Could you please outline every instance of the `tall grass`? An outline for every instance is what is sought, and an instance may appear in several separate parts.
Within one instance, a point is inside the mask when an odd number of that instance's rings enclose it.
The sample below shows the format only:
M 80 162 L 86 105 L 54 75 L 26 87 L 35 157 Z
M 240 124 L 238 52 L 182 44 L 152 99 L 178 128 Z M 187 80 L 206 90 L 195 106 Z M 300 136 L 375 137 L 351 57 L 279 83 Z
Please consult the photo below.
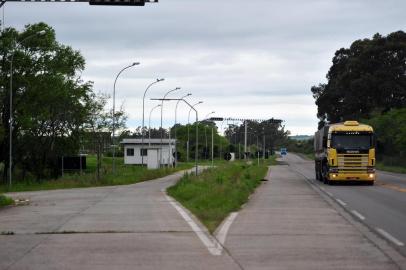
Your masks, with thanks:
M 249 196 L 261 182 L 267 171 L 267 167 L 265 163 L 261 162 L 259 166 L 255 163 L 248 165 L 242 162 L 230 162 L 232 163 L 221 164 L 214 168 L 208 169 L 198 176 L 187 174 L 175 185 L 171 187 L 167 190 L 168 194 L 177 200 L 187 208 L 205 224 L 209 231 L 213 232 L 216 228 L 228 214 L 234 211 L 238 211 L 244 203 L 248 201 Z
M 60 177 L 56 179 L 45 179 L 41 181 L 29 180 L 19 182 L 17 178 L 10 189 L 7 185 L 0 185 L 0 192 L 13 192 L 26 191 L 49 190 L 55 189 L 78 188 L 117 185 L 122 185 L 131 184 L 162 177 L 180 170 L 191 168 L 192 164 L 180 164 L 175 168 L 164 168 L 153 170 L 149 170 L 145 167 L 130 165 L 125 165 L 122 158 L 116 158 L 116 173 L 112 173 L 112 157 L 104 157 L 102 161 L 101 176 L 99 181 L 96 176 L 96 158 L 90 155 L 87 159 L 87 167 L 81 174 L 78 172 L 73 173 L 65 172 L 63 177 Z
M 1 194 L 0 195 L 0 207 L 2 207 L 13 204 L 14 203 L 13 199 L 12 199 Z

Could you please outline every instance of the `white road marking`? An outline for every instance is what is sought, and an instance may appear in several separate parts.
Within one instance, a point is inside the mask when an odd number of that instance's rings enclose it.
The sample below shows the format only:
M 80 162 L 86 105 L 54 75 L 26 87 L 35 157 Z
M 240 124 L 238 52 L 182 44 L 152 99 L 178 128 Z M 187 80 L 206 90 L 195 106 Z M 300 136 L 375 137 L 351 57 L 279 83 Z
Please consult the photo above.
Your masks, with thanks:
M 357 217 L 362 220 L 365 220 L 365 217 L 355 210 L 350 211 L 353 213 L 351 214 L 353 214 Z
M 231 225 L 237 216 L 238 214 L 238 212 L 233 212 L 228 216 L 226 220 L 223 224 L 216 236 L 216 237 L 222 245 L 224 245 L 228 231 Z
M 344 206 L 348 205 L 343 201 L 339 199 L 336 199 L 337 202 L 343 206 Z
M 404 243 L 400 241 L 396 238 L 384 230 L 379 228 L 376 228 L 376 229 L 380 234 L 393 243 L 399 246 L 404 246 Z
M 333 194 L 330 192 L 326 191 L 327 194 L 331 197 L 333 197 Z
M 324 187 L 320 187 L 321 190 L 326 191 Z
M 165 192 L 165 190 L 162 190 L 167 200 L 178 212 L 182 217 L 189 225 L 209 251 L 212 255 L 217 256 L 221 255 L 223 248 L 221 244 L 213 237 L 200 228 L 187 213 L 179 203 L 178 203 L 173 199 L 168 196 Z

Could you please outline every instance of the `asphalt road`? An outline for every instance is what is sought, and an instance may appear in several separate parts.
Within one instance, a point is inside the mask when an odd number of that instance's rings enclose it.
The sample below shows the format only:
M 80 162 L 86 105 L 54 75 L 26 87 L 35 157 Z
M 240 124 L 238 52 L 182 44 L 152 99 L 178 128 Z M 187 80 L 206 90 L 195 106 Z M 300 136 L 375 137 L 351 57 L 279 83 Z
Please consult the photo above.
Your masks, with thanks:
M 125 186 L 32 192 L 11 194 L 14 198 L 19 197 L 30 199 L 31 204 L 27 206 L 12 207 L 0 210 L 0 241 L 0 269 L 36 269 L 40 270 L 55 269 L 89 270 L 156 269 L 238 269 L 234 261 L 228 256 L 212 256 L 190 227 L 165 197 L 161 190 L 174 184 L 182 174 L 178 174 L 151 181 Z M 3 235 L 10 231 L 14 235 Z
M 325 192 L 356 218 L 365 224 L 388 241 L 404 255 L 406 256 L 406 175 L 378 171 L 377 176 L 377 180 L 375 186 L 368 186 L 356 184 L 344 184 L 330 186 L 323 184 L 315 179 L 314 168 L 314 161 L 305 159 L 294 154 L 290 153 L 282 159 L 294 170 L 300 173 Z
M 233 215 L 233 221 L 223 223 L 215 237 L 211 237 L 201 225 L 175 202 L 166 196 L 162 190 L 174 184 L 180 177 L 180 173 L 151 181 L 124 186 L 33 192 L 11 194 L 14 198 L 21 197 L 31 200 L 30 205 L 4 208 L 0 210 L 0 269 L 86 269 L 220 269 L 224 270 L 245 269 L 366 269 L 387 270 L 406 269 L 406 259 L 379 237 L 377 242 L 369 237 L 363 226 L 319 191 L 298 171 L 310 167 L 310 163 L 290 154 L 286 159 L 292 166 L 273 166 L 268 180 L 260 186 L 240 212 Z

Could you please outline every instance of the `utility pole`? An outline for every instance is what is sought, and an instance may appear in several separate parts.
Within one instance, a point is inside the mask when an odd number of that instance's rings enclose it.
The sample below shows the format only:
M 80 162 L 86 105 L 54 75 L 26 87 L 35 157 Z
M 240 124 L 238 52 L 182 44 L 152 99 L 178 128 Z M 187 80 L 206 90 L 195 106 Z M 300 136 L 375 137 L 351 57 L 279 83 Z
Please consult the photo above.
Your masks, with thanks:
M 214 164 L 214 126 L 212 126 L 212 135 L 211 133 L 212 137 L 212 142 L 211 153 L 212 165 L 213 168 Z
M 248 156 L 247 151 L 247 120 L 244 121 L 245 126 L 245 130 L 244 145 L 244 157 L 245 161 L 247 158 L 247 154 Z

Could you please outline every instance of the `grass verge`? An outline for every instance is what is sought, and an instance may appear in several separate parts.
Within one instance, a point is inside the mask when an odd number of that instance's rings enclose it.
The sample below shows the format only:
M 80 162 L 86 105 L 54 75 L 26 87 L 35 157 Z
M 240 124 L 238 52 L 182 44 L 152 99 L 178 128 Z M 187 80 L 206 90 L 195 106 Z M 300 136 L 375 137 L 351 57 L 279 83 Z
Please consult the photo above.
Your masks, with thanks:
M 10 205 L 14 203 L 13 199 L 5 196 L 5 195 L 0 194 L 0 208 L 5 206 Z
M 137 183 L 162 177 L 171 174 L 175 172 L 193 167 L 193 164 L 180 164 L 175 168 L 165 168 L 153 170 L 149 170 L 145 167 L 130 165 L 125 165 L 122 158 L 116 158 L 116 173 L 112 174 L 112 159 L 109 157 L 104 157 L 103 159 L 101 171 L 101 176 L 99 180 L 97 180 L 96 173 L 96 158 L 91 156 L 87 157 L 87 168 L 82 174 L 76 173 L 65 173 L 64 176 L 57 179 L 51 179 L 39 181 L 32 180 L 20 181 L 17 178 L 10 189 L 7 185 L 0 185 L 0 193 L 12 192 L 48 190 L 61 189 L 94 187 L 101 186 L 124 185 Z
M 406 168 L 401 166 L 391 166 L 385 165 L 379 162 L 376 164 L 376 168 L 379 170 L 390 172 L 406 174 Z
M 233 162 L 219 165 L 215 168 L 211 168 L 197 176 L 186 174 L 178 183 L 167 190 L 168 194 L 173 197 L 192 212 L 208 229 L 212 233 L 221 222 L 225 218 L 233 211 L 238 211 L 244 203 L 248 201 L 249 196 L 261 182 L 267 171 L 267 164 L 262 162 L 258 165 L 254 163 L 252 165 L 248 165 L 242 162 Z

